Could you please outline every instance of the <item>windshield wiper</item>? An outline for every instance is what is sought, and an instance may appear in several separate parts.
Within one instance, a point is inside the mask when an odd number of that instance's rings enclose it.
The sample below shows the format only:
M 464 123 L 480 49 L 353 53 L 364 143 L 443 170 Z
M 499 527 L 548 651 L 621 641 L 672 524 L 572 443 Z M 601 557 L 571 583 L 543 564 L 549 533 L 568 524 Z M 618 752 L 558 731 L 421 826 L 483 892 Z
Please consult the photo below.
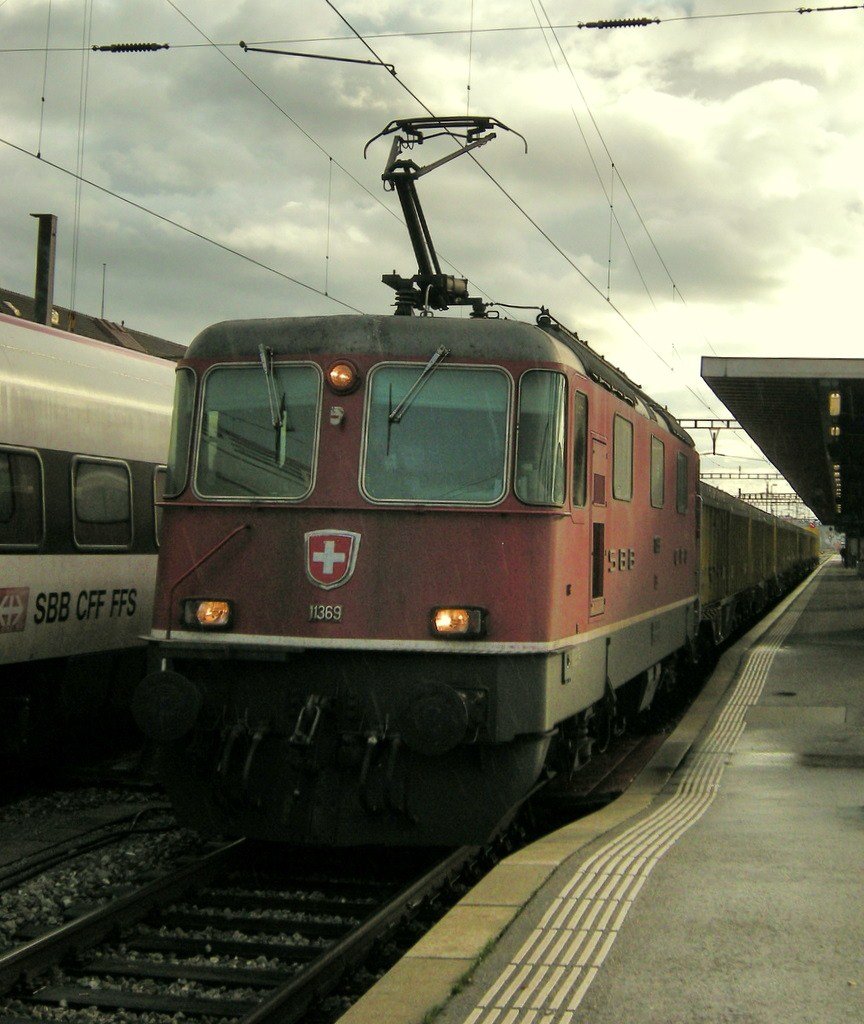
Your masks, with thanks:
M 285 413 L 285 398 L 283 393 L 281 403 L 277 397 L 275 380 L 273 372 L 273 350 L 261 344 L 258 349 L 266 384 L 272 425 L 277 430 L 282 426 Z
M 438 365 L 450 354 L 450 350 L 440 345 L 427 363 L 414 383 L 399 403 L 388 415 L 388 423 L 399 423 L 410 405 Z
M 279 466 L 284 465 L 287 454 L 287 430 L 294 430 L 287 421 L 286 401 L 284 391 L 278 397 L 273 365 L 273 350 L 261 344 L 259 348 L 259 354 L 266 385 L 271 419 L 275 434 L 274 445 L 274 460 Z

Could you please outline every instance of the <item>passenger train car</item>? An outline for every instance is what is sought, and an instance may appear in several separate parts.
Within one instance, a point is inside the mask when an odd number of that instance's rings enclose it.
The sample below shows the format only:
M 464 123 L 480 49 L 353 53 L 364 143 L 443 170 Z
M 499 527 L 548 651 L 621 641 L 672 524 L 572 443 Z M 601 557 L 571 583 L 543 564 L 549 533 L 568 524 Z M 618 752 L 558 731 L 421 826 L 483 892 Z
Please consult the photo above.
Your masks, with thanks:
M 171 361 L 0 314 L 0 664 L 2 668 L 0 753 L 19 755 L 40 738 L 51 743 L 52 753 L 92 728 L 106 729 L 103 715 L 119 684 L 127 688 L 143 661 L 142 635 L 149 628 L 160 521 L 154 502 L 163 489 L 175 366 Z
M 195 339 L 180 366 L 151 643 L 155 670 L 136 693 L 136 715 L 145 732 L 159 743 L 171 796 L 182 819 L 202 830 L 306 844 L 425 844 L 478 842 L 547 769 L 571 772 L 669 684 L 681 660 L 694 658 L 702 632 L 699 556 L 713 558 L 700 552 L 700 508 L 723 500 L 700 495 L 698 455 L 677 422 L 622 374 L 544 312 L 535 326 L 493 318 L 345 316 L 230 322 L 209 327 Z M 798 550 L 783 571 L 802 574 L 811 556 Z

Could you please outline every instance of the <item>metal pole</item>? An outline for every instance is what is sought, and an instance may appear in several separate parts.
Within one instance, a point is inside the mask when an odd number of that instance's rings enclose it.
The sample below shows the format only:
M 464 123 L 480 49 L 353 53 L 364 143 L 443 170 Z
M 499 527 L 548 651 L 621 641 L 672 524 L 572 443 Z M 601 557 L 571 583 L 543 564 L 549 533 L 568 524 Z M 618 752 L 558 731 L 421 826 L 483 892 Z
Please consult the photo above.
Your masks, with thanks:
M 56 214 L 30 214 L 39 221 L 34 299 L 34 322 L 51 325 L 52 320 L 54 276 L 57 223 Z

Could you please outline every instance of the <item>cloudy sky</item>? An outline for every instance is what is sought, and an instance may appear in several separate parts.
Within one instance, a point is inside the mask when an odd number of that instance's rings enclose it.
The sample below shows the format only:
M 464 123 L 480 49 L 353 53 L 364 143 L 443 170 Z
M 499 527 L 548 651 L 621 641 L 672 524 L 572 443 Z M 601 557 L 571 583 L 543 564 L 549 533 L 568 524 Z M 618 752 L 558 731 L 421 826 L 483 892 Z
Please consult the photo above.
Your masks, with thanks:
M 395 269 L 409 277 L 417 269 L 394 196 L 384 193 L 380 177 L 390 144 L 380 139 L 363 158 L 363 145 L 395 117 L 473 113 L 494 116 L 526 137 L 528 148 L 506 131 L 476 155 L 488 175 L 465 156 L 421 180 L 420 194 L 441 258 L 488 300 L 546 307 L 681 417 L 727 415 L 699 377 L 701 355 L 861 356 L 859 299 L 864 262 L 863 8 L 802 14 L 776 0 L 688 0 L 626 3 L 621 0 L 442 0 L 426 5 L 395 0 L 246 0 L 226 5 L 190 0 L 0 0 L 0 285 L 32 293 L 36 226 L 30 212 L 54 212 L 60 220 L 55 302 L 99 314 L 104 292 L 105 316 L 183 343 L 210 322 L 234 317 L 388 311 L 393 298 L 379 276 Z M 754 465 L 752 444 L 725 433 L 706 469 Z M 396 69 L 242 51 L 238 42 L 389 63 Z M 137 54 L 93 53 L 88 46 L 123 42 L 169 43 L 170 49 Z M 647 27 L 599 31 L 578 23 L 633 16 L 660 19 Z M 444 142 L 429 142 L 414 158 L 425 164 L 448 151 Z

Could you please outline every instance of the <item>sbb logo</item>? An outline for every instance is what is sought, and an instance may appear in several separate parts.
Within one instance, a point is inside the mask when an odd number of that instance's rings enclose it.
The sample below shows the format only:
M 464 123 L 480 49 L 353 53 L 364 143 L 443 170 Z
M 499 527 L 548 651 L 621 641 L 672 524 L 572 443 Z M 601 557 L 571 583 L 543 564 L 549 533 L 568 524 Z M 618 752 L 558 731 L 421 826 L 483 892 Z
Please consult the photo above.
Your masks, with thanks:
M 29 599 L 29 588 L 0 588 L 0 634 L 21 631 L 25 629 Z

